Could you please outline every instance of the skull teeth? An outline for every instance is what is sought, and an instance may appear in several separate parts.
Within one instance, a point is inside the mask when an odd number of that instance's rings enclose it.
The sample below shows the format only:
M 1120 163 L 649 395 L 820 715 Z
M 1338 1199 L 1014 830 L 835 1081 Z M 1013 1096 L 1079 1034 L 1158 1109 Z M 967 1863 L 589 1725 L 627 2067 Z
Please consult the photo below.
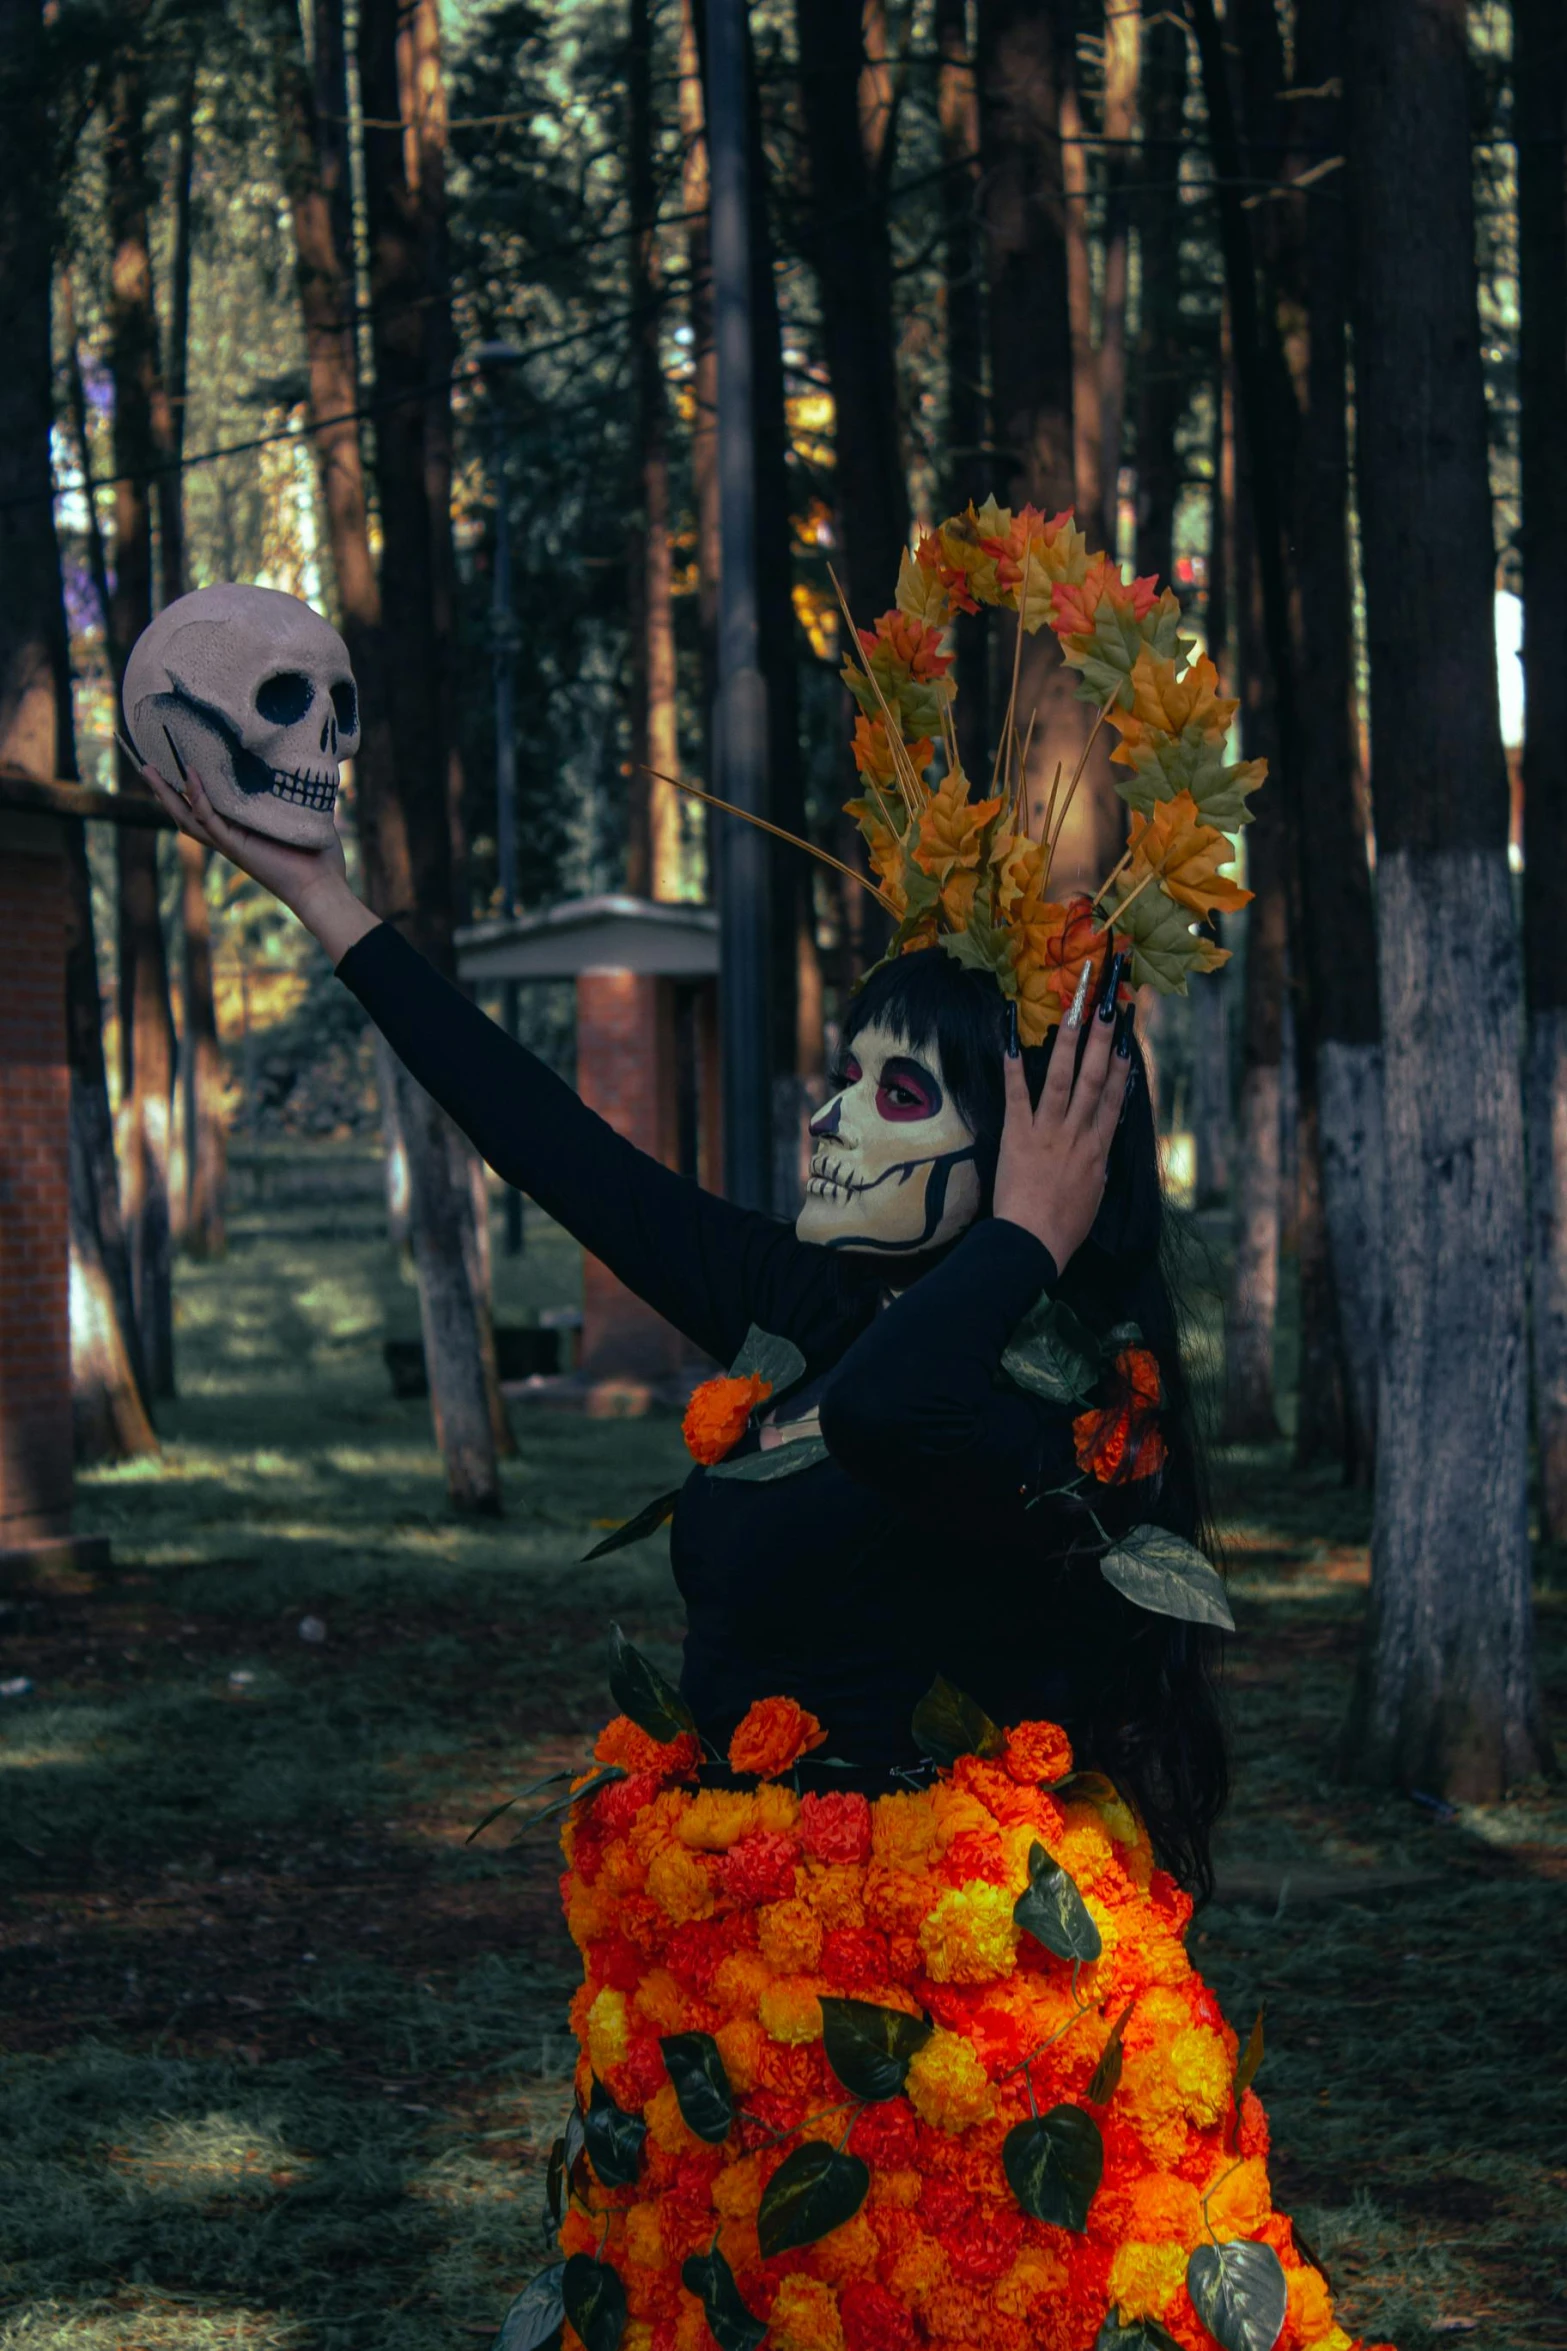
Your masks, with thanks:
M 338 787 L 336 778 L 329 775 L 315 776 L 309 774 L 275 770 L 271 774 L 270 795 L 312 810 L 327 811 L 333 807 Z

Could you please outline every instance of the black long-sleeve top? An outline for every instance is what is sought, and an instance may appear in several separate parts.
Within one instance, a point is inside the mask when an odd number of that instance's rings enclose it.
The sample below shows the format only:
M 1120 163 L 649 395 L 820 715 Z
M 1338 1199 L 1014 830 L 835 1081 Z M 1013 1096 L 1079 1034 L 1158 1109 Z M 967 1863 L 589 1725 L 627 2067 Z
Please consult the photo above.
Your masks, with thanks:
M 1123 1605 L 1086 1562 L 1070 1563 L 1058 1489 L 1075 1471 L 1069 1414 L 1000 1380 L 999 1359 L 1016 1324 L 1058 1277 L 1049 1251 L 1022 1227 L 987 1217 L 923 1266 L 894 1298 L 877 1261 L 800 1242 L 787 1222 L 725 1202 L 636 1149 L 382 923 L 350 948 L 337 970 L 413 1075 L 445 1107 L 498 1175 L 530 1196 L 706 1355 L 728 1364 L 753 1324 L 794 1341 L 807 1365 L 787 1414 L 817 1406 L 828 1458 L 761 1484 L 693 1471 L 671 1521 L 671 1564 L 688 1613 L 682 1688 L 704 1732 L 721 1747 L 748 1705 L 761 1696 L 792 1695 L 824 1723 L 828 1753 L 872 1772 L 915 1762 L 911 1711 L 938 1672 L 972 1693 L 998 1721 L 1046 1717 L 1071 1724 L 1094 1712 L 1097 1690 L 1124 1633 Z

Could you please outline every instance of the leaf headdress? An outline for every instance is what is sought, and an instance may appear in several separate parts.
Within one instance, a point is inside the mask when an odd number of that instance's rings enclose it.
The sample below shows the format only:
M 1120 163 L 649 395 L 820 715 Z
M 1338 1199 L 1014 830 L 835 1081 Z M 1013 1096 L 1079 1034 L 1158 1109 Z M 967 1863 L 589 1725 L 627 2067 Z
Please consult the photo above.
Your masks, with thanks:
M 1229 956 L 1204 926 L 1213 912 L 1238 910 L 1252 895 L 1227 874 L 1232 834 L 1251 819 L 1247 799 L 1266 777 L 1266 761 L 1227 762 L 1226 745 L 1237 702 L 1219 695 L 1216 668 L 1180 630 L 1179 599 L 1151 577 L 1126 582 L 1108 554 L 1090 552 L 1070 509 L 1050 518 L 1028 505 L 1015 513 L 990 498 L 928 532 L 902 557 L 894 607 L 864 630 L 843 607 L 850 649 L 842 674 L 857 704 L 852 752 L 863 790 L 846 805 L 867 841 L 875 895 L 895 923 L 888 958 L 938 944 L 963 965 L 992 972 L 1004 996 L 1016 1001 L 1022 1042 L 1041 1044 L 1069 1005 L 1084 961 L 1100 962 L 1114 944 L 1129 951 L 1131 984 L 1184 995 L 1189 973 L 1216 970 Z M 1058 766 L 1037 833 L 1030 829 L 1026 771 L 1031 729 L 1019 730 L 1018 659 L 987 790 L 978 795 L 959 758 L 952 713 L 956 690 L 943 637 L 957 614 L 988 606 L 1018 615 L 1017 645 L 1048 625 L 1098 717 L 1071 778 Z M 1132 812 L 1126 851 L 1093 896 L 1051 897 L 1052 867 L 1093 740 L 1107 721 L 1120 739 L 1111 755 L 1114 787 Z M 852 873 L 809 843 L 797 842 L 825 862 Z

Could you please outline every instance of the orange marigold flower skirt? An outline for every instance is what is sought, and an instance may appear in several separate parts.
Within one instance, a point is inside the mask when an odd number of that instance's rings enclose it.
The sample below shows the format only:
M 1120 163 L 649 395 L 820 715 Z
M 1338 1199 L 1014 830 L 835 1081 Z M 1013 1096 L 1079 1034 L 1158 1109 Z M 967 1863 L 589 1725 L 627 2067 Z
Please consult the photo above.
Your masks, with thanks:
M 1070 1780 L 1071 1748 L 1055 1725 L 1019 1725 L 995 1760 L 964 1757 L 916 1791 L 880 1794 L 698 1787 L 690 1740 L 660 1746 L 620 1717 L 599 1740 L 599 1757 L 628 1771 L 569 1816 L 562 1896 L 585 1976 L 572 2004 L 578 2104 L 616 2125 L 574 2160 L 560 2252 L 607 2264 L 624 2290 L 623 2351 L 715 2351 L 703 2301 L 688 2282 L 715 2246 L 747 2311 L 772 2351 L 1090 2351 L 1107 2319 L 1154 2321 L 1188 2351 L 1214 2351 L 1186 2283 L 1194 2248 L 1247 2241 L 1276 2253 L 1286 2295 L 1276 2351 L 1352 2351 L 1324 2281 L 1270 2197 L 1267 2119 L 1253 2089 L 1236 2098 L 1237 2038 L 1185 1953 L 1191 1901 L 1155 1863 L 1142 1824 L 1102 1779 Z M 1025 2210 L 1003 2159 L 1010 2133 L 1069 2107 L 1098 2129 L 1103 2164 L 1079 2224 L 1056 2225 Z M 803 2148 L 857 2159 L 858 2207 L 824 2233 L 767 2254 L 762 2206 L 771 2181 Z M 828 2059 L 822 2002 L 863 2002 L 911 2019 L 896 2094 L 856 2098 Z M 1052 1862 L 1065 1873 L 1098 1933 L 1096 1960 L 1061 1958 L 1013 1917 L 1019 1898 Z M 690 2056 L 716 2047 L 733 2120 L 691 2090 Z

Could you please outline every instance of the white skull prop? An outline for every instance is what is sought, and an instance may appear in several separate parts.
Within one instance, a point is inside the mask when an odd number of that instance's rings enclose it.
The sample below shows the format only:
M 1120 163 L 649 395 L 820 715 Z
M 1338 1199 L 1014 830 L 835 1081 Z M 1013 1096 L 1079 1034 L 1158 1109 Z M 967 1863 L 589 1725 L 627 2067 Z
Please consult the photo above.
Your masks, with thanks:
M 177 789 L 193 768 L 217 811 L 239 824 L 297 845 L 318 846 L 331 839 L 341 761 L 352 756 L 360 740 L 359 701 L 345 646 L 335 630 L 311 607 L 291 595 L 258 586 L 221 583 L 193 592 L 167 606 L 138 639 L 126 668 L 123 693 L 126 727 L 136 751 Z
M 914 1255 L 955 1238 L 975 1217 L 982 1197 L 975 1136 L 949 1095 L 934 1040 L 916 1056 L 902 1035 L 874 1019 L 862 1028 L 842 1055 L 834 1096 L 810 1122 L 813 1151 L 807 1191 L 795 1224 L 799 1239 L 831 1249 L 893 1257 Z

